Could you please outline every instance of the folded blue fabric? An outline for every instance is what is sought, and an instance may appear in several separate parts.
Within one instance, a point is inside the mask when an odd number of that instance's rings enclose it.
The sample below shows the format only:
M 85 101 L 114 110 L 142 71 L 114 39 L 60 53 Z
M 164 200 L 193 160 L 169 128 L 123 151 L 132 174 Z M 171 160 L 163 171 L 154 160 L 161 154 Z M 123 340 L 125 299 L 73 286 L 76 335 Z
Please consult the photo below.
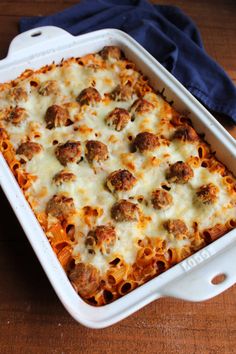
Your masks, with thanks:
M 115 28 L 123 30 L 134 38 L 143 46 L 177 78 L 185 87 L 209 109 L 216 112 L 225 114 L 236 122 L 236 88 L 233 83 L 221 67 L 212 59 L 207 55 L 203 47 L 199 33 L 193 22 L 178 8 L 171 6 L 167 6 L 153 5 L 145 0 L 82 0 L 79 4 L 51 16 L 43 17 L 22 18 L 20 21 L 20 31 L 22 32 L 32 28 L 48 25 L 52 25 L 60 27 L 75 35 L 85 33 L 104 28 Z

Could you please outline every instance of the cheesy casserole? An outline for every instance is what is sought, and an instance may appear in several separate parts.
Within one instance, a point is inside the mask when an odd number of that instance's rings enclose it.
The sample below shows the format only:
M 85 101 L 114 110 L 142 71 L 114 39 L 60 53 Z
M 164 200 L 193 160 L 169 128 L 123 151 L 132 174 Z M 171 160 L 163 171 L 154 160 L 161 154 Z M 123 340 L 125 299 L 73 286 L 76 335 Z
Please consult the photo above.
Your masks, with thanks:
M 226 167 L 218 161 L 207 143 L 194 129 L 189 118 L 179 113 L 157 92 L 149 85 L 148 81 L 131 61 L 127 60 L 119 47 L 103 47 L 100 52 L 51 64 L 36 71 L 27 70 L 17 79 L 0 85 L 0 149 L 17 180 L 59 260 L 75 289 L 84 300 L 93 305 L 104 305 L 125 294 L 171 267 L 224 234 L 236 226 L 236 180 Z

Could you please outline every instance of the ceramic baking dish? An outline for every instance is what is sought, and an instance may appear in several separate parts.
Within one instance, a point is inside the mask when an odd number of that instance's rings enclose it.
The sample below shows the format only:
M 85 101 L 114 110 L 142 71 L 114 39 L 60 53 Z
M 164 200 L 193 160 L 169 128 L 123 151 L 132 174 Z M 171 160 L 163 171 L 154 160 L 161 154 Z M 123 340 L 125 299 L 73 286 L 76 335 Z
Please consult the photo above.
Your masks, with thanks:
M 156 299 L 166 296 L 170 296 L 192 301 L 200 301 L 208 299 L 219 294 L 231 286 L 236 282 L 236 229 L 232 231 L 167 271 L 121 298 L 110 304 L 100 307 L 94 307 L 84 302 L 77 294 L 70 283 L 50 245 L 2 155 L 0 153 L 0 183 L 26 234 L 30 243 L 58 296 L 69 313 L 80 323 L 91 328 L 102 328 L 113 324 L 126 317 Z M 201 104 L 168 72 L 143 48 L 128 35 L 120 31 L 112 29 L 106 29 L 75 37 L 58 28 L 50 26 L 31 30 L 17 36 L 11 43 L 7 57 L 0 62 L 0 81 L 4 82 L 16 77 L 23 71 L 29 68 L 36 69 L 53 61 L 58 62 L 63 58 L 74 56 L 80 56 L 100 50 L 104 45 L 117 45 L 121 47 L 128 58 L 135 62 L 145 75 L 149 78 L 152 85 L 160 90 L 165 89 L 164 93 L 167 98 L 174 101 L 174 107 L 180 111 L 188 112 L 198 133 L 204 132 L 213 149 L 217 151 L 217 157 L 236 175 L 236 145 L 234 140 L 227 132 Z M 214 285 L 211 281 L 215 276 L 224 273 L 225 280 L 219 284 Z

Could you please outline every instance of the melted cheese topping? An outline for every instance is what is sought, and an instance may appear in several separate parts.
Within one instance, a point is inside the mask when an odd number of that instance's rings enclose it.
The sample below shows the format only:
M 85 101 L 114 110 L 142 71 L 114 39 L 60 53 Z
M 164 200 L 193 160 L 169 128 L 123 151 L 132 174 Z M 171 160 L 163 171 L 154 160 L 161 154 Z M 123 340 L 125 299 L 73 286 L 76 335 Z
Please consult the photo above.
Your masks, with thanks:
M 83 66 L 72 60 L 45 73 L 35 73 L 32 78 L 22 80 L 19 85 L 27 91 L 28 99 L 20 102 L 20 106 L 26 109 L 29 117 L 18 126 L 3 121 L 3 125 L 7 131 L 14 148 L 17 149 L 21 143 L 30 140 L 43 145 L 43 151 L 24 164 L 21 168 L 38 178 L 25 193 L 36 213 L 44 212 L 48 201 L 56 194 L 62 194 L 72 197 L 77 211 L 72 220 L 78 232 L 73 245 L 73 255 L 77 262 L 89 263 L 95 266 L 104 274 L 109 266 L 109 262 L 119 255 L 130 265 L 134 264 L 139 247 L 138 241 L 148 237 L 152 239 L 159 238 L 166 240 L 167 248 L 181 248 L 191 243 L 190 238 L 178 239 L 166 231 L 162 224 L 169 219 L 182 219 L 192 234 L 194 223 L 198 223 L 199 232 L 218 223 L 223 224 L 235 215 L 232 200 L 232 194 L 223 182 L 223 178 L 219 172 L 210 172 L 209 168 L 199 167 L 194 168 L 194 177 L 186 184 L 171 183 L 169 191 L 173 199 L 173 205 L 167 210 L 154 209 L 151 202 L 151 193 L 166 182 L 166 172 L 170 165 L 178 161 L 185 161 L 192 156 L 198 157 L 199 142 L 183 142 L 172 138 L 175 128 L 170 122 L 173 110 L 161 97 L 152 92 L 147 92 L 143 98 L 153 104 L 153 109 L 145 113 L 135 113 L 135 121 L 130 121 L 123 131 L 117 131 L 106 124 L 106 117 L 115 107 L 130 109 L 137 96 L 136 92 L 126 101 L 107 100 L 106 94 L 111 92 L 128 77 L 137 82 L 143 76 L 133 69 L 124 69 L 120 61 L 105 61 L 105 67 L 97 68 Z M 64 143 L 68 140 L 81 141 L 83 161 L 79 163 L 69 163 L 66 168 L 76 176 L 76 180 L 57 186 L 52 179 L 63 167 L 55 156 L 55 147 L 52 142 Z M 109 254 L 103 254 L 99 251 L 94 254 L 89 253 L 85 243 L 86 236 L 90 229 L 98 225 L 104 225 L 112 223 L 115 227 L 117 239 Z M 111 209 L 115 202 L 122 198 L 137 201 L 139 195 L 144 199 L 139 205 L 142 215 L 149 221 L 117 222 L 111 219 Z M 131 190 L 112 194 L 105 186 L 107 176 L 112 172 L 119 169 L 127 169 L 136 177 L 137 182 Z M 131 152 L 130 136 L 133 140 L 137 134 L 145 131 L 151 132 L 170 140 L 166 144 L 162 144 L 155 150 L 147 153 Z M 46 130 L 45 115 L 47 108 L 54 104 L 68 106 L 73 125 Z M 92 167 L 85 158 L 85 144 L 87 140 L 99 140 L 108 146 L 109 159 Z M 212 182 L 219 188 L 218 201 L 211 205 L 201 205 L 195 201 L 196 190 L 201 186 Z M 81 106 L 75 102 L 80 91 L 92 85 L 97 89 L 103 99 L 96 106 Z M 56 80 L 59 86 L 59 93 L 43 96 L 39 94 L 38 88 L 30 85 L 31 80 L 41 83 L 50 80 Z M 92 226 L 88 226 L 81 215 L 85 206 L 102 209 L 102 213 Z M 14 99 L 2 91 L 0 99 L 1 110 L 14 104 Z M 40 133 L 34 136 L 34 132 Z

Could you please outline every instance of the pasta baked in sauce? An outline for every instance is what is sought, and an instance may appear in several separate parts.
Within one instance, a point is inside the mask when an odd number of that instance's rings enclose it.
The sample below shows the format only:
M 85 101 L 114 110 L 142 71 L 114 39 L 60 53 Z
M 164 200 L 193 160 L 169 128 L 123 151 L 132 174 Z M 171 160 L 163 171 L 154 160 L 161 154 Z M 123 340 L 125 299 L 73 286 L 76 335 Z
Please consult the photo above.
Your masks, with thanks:
M 232 229 L 236 226 L 236 180 L 223 164 L 217 160 L 209 145 L 195 131 L 189 118 L 179 113 L 157 92 L 150 86 L 147 80 L 132 62 L 127 59 L 119 47 L 104 47 L 100 52 L 65 60 L 58 64 L 52 64 L 35 71 L 27 70 L 19 77 L 11 82 L 0 84 L 0 148 L 44 231 L 53 249 L 76 291 L 88 303 L 99 306 L 109 303 L 163 272 Z

